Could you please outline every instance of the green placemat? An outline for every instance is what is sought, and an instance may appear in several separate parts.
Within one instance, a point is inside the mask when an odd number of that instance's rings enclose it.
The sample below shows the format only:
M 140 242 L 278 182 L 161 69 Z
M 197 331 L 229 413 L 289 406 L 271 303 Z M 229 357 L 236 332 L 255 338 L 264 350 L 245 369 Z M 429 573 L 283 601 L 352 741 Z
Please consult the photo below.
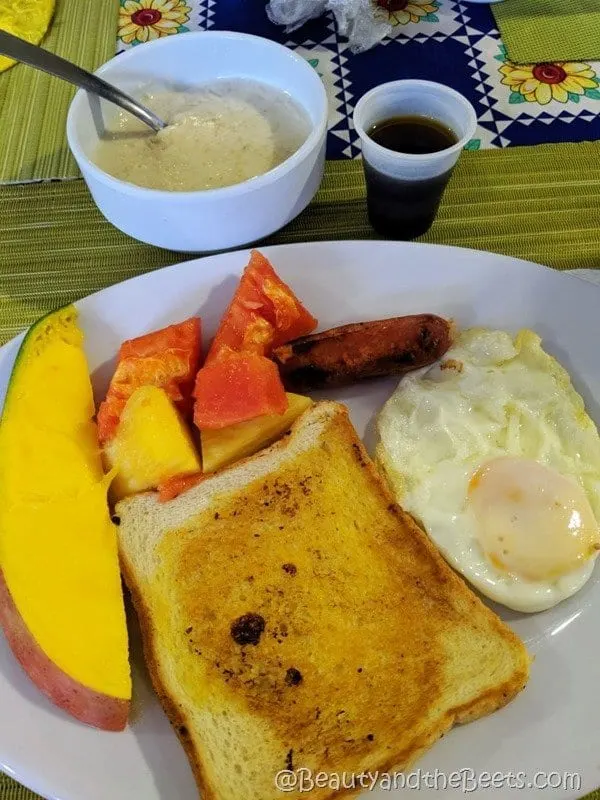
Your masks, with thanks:
M 0 796 L 1 800 L 42 800 L 39 796 L 12 780 L 7 776 L 0 773 Z
M 79 172 L 67 146 L 65 126 L 68 107 L 76 89 L 69 84 L 24 65 L 18 64 L 0 75 L 0 183 L 78 177 Z M 43 42 L 43 47 L 62 56 L 91 71 L 114 55 L 118 15 L 118 0 L 57 0 L 55 14 L 48 33 Z
M 436 222 L 423 241 L 471 247 L 524 258 L 560 269 L 600 267 L 600 143 L 578 143 L 464 152 L 447 191 Z M 49 310 L 131 276 L 192 257 L 144 245 L 124 235 L 104 220 L 94 205 L 82 180 L 31 185 L 0 186 L 0 341 L 5 341 Z M 313 240 L 377 238 L 366 218 L 362 169 L 359 161 L 328 161 L 324 184 L 312 205 L 292 223 L 264 243 L 281 243 Z
M 492 10 L 511 61 L 523 64 L 546 62 L 568 62 L 594 60 L 600 60 L 600 0 L 505 0 L 492 6 Z
M 437 221 L 422 241 L 473 247 L 525 258 L 559 268 L 600 267 L 600 143 L 548 145 L 464 153 L 446 193 Z M 0 187 L 0 341 L 6 341 L 45 312 L 120 280 L 184 259 L 186 256 L 139 244 L 121 233 L 104 220 L 94 206 L 82 181 Z M 350 238 L 376 238 L 366 219 L 361 162 L 328 162 L 323 186 L 311 206 L 295 221 L 263 244 Z M 34 800 L 38 797 L 0 773 L 0 800 Z M 585 800 L 600 800 L 600 790 L 587 796 Z

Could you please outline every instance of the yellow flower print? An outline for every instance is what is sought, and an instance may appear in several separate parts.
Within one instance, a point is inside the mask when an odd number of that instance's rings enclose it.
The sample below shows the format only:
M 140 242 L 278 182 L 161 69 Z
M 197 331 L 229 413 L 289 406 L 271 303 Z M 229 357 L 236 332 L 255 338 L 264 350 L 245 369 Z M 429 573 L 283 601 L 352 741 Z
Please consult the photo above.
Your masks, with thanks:
M 179 32 L 181 28 L 189 19 L 190 8 L 181 0 L 121 0 L 119 16 L 118 31 L 119 38 L 126 44 L 135 44 L 148 41 Z
M 596 74 L 588 64 L 579 62 L 560 62 L 525 65 L 516 65 L 506 60 L 499 71 L 504 76 L 500 82 L 509 87 L 517 98 L 513 101 L 511 95 L 511 102 L 517 102 L 519 94 L 526 101 L 546 105 L 553 100 L 562 103 L 575 99 L 576 103 L 581 95 L 595 98 L 599 84 Z
M 440 6 L 439 0 L 375 0 L 375 4 L 378 8 L 386 11 L 389 23 L 394 26 L 399 25 L 405 25 L 409 23 L 417 23 L 421 21 L 436 22 L 439 20 L 435 13 Z

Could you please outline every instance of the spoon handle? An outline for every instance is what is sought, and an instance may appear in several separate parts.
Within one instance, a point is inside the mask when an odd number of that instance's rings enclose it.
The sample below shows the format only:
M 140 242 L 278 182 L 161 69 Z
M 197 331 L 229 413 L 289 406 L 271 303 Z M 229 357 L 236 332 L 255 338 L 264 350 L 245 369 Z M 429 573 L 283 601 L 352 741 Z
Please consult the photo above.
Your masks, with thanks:
M 0 30 L 0 54 L 4 55 L 67 81 L 79 87 L 96 94 L 128 111 L 156 131 L 163 129 L 167 125 L 150 110 L 117 88 L 70 62 L 40 47 L 33 45 L 22 39 L 4 31 Z

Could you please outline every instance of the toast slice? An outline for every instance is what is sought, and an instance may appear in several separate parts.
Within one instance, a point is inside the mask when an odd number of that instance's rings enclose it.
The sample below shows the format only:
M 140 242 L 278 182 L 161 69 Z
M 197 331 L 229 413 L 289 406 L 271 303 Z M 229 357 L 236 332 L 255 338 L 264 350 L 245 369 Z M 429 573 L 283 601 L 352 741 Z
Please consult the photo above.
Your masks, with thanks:
M 502 707 L 522 689 L 528 677 L 529 658 L 521 641 L 471 591 L 447 565 L 417 525 L 396 504 L 353 429 L 344 405 L 321 401 L 302 414 L 287 437 L 253 457 L 213 476 L 174 500 L 161 505 L 153 494 L 123 500 L 117 507 L 122 566 L 141 624 L 146 659 L 157 693 L 186 750 L 204 800 L 282 800 L 274 781 L 279 770 L 305 768 L 339 773 L 406 768 L 456 722 L 466 722 Z M 340 796 L 334 788 L 313 788 L 311 800 Z M 291 799 L 305 797 L 306 790 L 285 792 Z

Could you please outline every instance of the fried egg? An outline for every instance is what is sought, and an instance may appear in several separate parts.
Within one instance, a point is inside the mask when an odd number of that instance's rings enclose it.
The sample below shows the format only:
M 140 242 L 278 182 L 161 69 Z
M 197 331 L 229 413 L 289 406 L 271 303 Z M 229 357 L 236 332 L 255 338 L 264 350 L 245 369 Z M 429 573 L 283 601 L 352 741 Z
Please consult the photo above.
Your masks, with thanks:
M 377 419 L 378 441 L 376 456 L 400 503 L 422 525 L 448 562 L 484 595 L 517 611 L 531 612 L 547 609 L 578 591 L 591 576 L 600 544 L 600 437 L 564 367 L 542 349 L 540 336 L 527 329 L 513 337 L 505 331 L 470 329 L 459 335 L 441 363 L 405 376 Z

